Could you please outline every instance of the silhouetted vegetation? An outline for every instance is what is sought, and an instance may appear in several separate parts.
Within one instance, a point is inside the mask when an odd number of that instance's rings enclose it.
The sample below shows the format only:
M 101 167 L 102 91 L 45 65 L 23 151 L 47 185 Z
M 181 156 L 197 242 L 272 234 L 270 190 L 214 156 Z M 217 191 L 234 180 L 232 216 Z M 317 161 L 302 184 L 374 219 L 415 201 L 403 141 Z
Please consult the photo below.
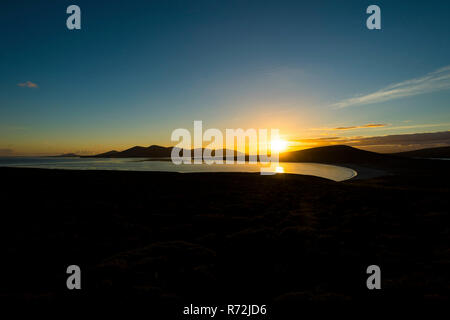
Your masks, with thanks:
M 379 302 L 406 301 L 449 301 L 450 238 L 448 209 L 450 204 L 448 172 L 435 172 L 431 166 L 427 175 L 393 175 L 374 179 L 337 183 L 314 177 L 287 174 L 271 176 L 241 173 L 214 173 L 192 174 L 137 172 L 76 171 L 0 168 L 4 190 L 1 230 L 3 276 L 0 297 L 4 301 L 18 301 L 58 303 L 87 303 L 113 305 L 143 304 L 178 314 L 182 305 L 192 303 L 265 303 L 273 312 L 294 305 L 298 313 L 302 312 L 301 306 L 310 302 L 337 301 Z M 82 270 L 82 290 L 78 292 L 66 290 L 66 267 L 71 264 L 79 264 Z M 372 264 L 378 264 L 382 270 L 382 290 L 377 292 L 366 290 L 366 267 Z

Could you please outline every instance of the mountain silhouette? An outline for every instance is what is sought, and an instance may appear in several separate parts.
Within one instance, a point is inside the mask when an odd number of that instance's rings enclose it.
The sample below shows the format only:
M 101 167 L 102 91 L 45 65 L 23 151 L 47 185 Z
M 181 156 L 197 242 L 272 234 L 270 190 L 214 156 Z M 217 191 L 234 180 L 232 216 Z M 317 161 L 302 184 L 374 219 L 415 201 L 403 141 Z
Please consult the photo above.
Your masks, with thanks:
M 74 153 L 67 153 L 63 154 L 54 156 L 52 157 L 80 157 L 80 156 Z
M 150 147 L 135 146 L 131 148 L 119 152 L 114 150 L 99 154 L 91 156 L 83 156 L 85 157 L 108 158 L 121 158 L 146 157 L 153 158 L 151 157 L 160 158 L 165 158 L 171 156 L 172 147 L 165 147 L 154 145 L 148 146 Z
M 120 152 L 114 150 L 99 154 L 90 156 L 83 156 L 81 157 L 110 158 L 131 158 L 135 157 L 150 158 L 171 158 L 172 149 L 175 147 L 164 147 L 156 145 L 152 145 L 148 147 L 136 146 Z M 196 149 L 193 149 L 189 151 L 192 157 Z M 223 149 L 224 158 L 227 154 L 227 149 Z M 234 151 L 235 158 L 239 154 L 241 154 L 236 151 Z M 201 155 L 205 151 L 205 147 L 201 149 Z M 215 150 L 212 150 L 211 155 L 214 156 L 215 154 Z M 183 153 L 180 151 L 181 155 Z
M 330 146 L 318 147 L 296 151 L 283 153 L 279 154 L 279 160 L 286 162 L 311 162 L 337 164 L 344 163 L 381 165 L 396 166 L 402 166 L 407 161 L 411 161 L 410 157 L 429 157 L 426 155 L 433 155 L 431 157 L 449 157 L 450 151 L 450 147 L 427 149 L 423 149 L 423 153 L 419 151 L 394 154 L 383 154 L 359 149 L 345 145 Z M 173 147 L 165 147 L 154 145 L 148 147 L 136 146 L 119 152 L 114 150 L 91 156 L 82 156 L 80 157 L 101 158 L 163 158 L 170 159 Z M 189 153 L 193 158 L 195 149 L 191 149 Z M 227 153 L 227 149 L 223 149 L 223 156 L 226 157 Z M 241 153 L 233 151 L 235 158 Z M 215 156 L 215 151 L 212 149 L 211 155 Z M 247 162 L 249 158 L 247 154 L 245 158 Z M 206 150 L 203 147 L 201 154 Z
M 398 160 L 398 158 L 392 155 L 383 154 L 367 151 L 344 145 L 338 145 L 334 146 L 329 146 L 319 147 L 296 151 L 280 154 L 280 161 L 295 162 L 314 162 L 337 163 L 374 163 Z
M 396 153 L 393 154 L 397 156 L 416 158 L 450 158 L 450 146 L 444 146 L 446 147 L 442 147 L 428 148 L 411 151 Z
M 119 151 L 113 150 L 111 151 L 110 151 L 96 155 L 96 157 L 112 157 L 120 152 L 117 152 Z

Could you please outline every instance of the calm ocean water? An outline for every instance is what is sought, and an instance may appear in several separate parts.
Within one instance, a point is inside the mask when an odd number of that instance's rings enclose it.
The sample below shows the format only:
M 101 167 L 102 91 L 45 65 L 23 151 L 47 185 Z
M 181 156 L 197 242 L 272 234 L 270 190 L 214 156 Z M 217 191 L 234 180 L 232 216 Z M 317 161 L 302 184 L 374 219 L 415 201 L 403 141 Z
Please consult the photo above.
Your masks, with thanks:
M 169 161 L 144 161 L 147 159 L 135 158 L 66 158 L 44 157 L 0 157 L 0 166 L 7 167 L 24 167 L 37 168 L 60 169 L 87 170 L 118 170 L 141 171 L 158 171 L 188 173 L 197 172 L 260 172 L 260 165 L 255 164 L 209 165 L 204 164 L 190 165 L 176 165 Z M 317 176 L 336 181 L 341 181 L 349 179 L 353 177 L 357 174 L 354 170 L 343 167 L 314 163 L 293 163 L 281 162 L 275 171 L 279 172 Z

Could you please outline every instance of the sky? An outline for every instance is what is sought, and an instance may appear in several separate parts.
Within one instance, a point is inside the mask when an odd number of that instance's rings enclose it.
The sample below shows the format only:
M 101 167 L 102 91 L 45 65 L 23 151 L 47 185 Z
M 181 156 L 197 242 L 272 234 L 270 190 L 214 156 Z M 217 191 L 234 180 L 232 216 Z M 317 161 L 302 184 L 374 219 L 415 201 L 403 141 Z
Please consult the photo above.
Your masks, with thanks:
M 193 129 L 193 120 L 202 120 L 204 128 L 278 128 L 283 138 L 289 141 L 291 149 L 343 143 L 374 151 L 389 152 L 450 144 L 450 1 L 273 1 L 223 0 L 161 1 L 5 0 L 0 2 L 0 155 L 35 155 L 71 152 L 86 154 L 123 149 L 137 145 L 148 146 L 154 144 L 169 146 L 177 143 L 170 141 L 172 130 L 179 128 Z M 366 7 L 376 3 L 381 9 L 381 30 L 368 30 Z M 68 30 L 66 8 L 74 3 L 81 8 L 81 30 Z

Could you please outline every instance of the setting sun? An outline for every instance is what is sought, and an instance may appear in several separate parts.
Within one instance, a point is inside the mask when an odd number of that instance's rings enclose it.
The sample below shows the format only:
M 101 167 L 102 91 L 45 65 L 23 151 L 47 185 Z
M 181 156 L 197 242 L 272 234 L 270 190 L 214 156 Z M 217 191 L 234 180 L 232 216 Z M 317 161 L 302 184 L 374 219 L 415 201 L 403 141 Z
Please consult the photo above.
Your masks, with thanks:
M 278 152 L 282 152 L 287 150 L 288 142 L 285 140 L 281 139 L 271 140 L 271 150 L 274 151 Z

